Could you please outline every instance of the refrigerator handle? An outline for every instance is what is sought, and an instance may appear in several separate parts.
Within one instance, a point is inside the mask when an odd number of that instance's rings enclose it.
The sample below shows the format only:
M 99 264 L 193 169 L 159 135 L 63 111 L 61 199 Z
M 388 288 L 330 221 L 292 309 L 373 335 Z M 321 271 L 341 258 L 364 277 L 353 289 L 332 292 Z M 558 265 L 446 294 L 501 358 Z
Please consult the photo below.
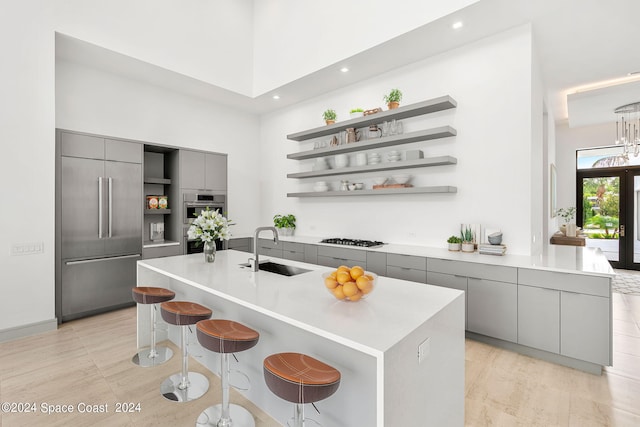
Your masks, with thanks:
M 112 236 L 112 204 L 113 200 L 112 193 L 113 182 L 112 177 L 109 177 L 108 180 L 108 237 L 111 238 Z
M 102 234 L 103 216 L 103 208 L 102 204 L 103 194 L 103 189 L 102 177 L 98 177 L 98 223 L 99 221 L 98 228 L 98 238 L 101 239 L 103 238 Z

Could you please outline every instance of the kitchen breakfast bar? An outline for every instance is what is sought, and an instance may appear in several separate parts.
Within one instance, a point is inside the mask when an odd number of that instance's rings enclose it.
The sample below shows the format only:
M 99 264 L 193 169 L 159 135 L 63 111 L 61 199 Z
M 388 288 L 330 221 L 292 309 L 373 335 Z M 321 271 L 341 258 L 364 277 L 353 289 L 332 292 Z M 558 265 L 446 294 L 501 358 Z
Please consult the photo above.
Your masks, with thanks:
M 196 302 L 212 309 L 214 318 L 227 319 L 242 323 L 260 332 L 260 340 L 253 349 L 238 354 L 239 361 L 231 367 L 248 375 L 250 387 L 240 393 L 284 425 L 293 413 L 293 405 L 273 395 L 264 383 L 262 368 L 264 358 L 274 353 L 293 352 L 305 353 L 336 368 L 341 374 L 340 388 L 331 397 L 317 403 L 320 414 L 307 407 L 307 415 L 325 426 L 341 427 L 358 426 L 412 426 L 441 425 L 462 426 L 464 422 L 465 316 L 465 297 L 462 291 L 380 276 L 372 293 L 358 302 L 339 301 L 327 291 L 321 274 L 334 269 L 290 260 L 273 259 L 280 263 L 309 270 L 291 277 L 264 271 L 254 272 L 242 265 L 251 254 L 227 249 L 218 252 L 214 263 L 206 263 L 202 254 L 196 254 L 138 261 L 137 285 L 169 288 L 176 293 L 176 299 Z M 217 354 L 201 349 L 193 334 L 189 339 L 190 354 L 213 372 L 218 372 L 220 364 Z M 138 347 L 149 346 L 149 305 L 138 305 Z M 159 340 L 167 338 L 179 344 L 179 328 L 169 326 L 168 333 L 159 333 Z

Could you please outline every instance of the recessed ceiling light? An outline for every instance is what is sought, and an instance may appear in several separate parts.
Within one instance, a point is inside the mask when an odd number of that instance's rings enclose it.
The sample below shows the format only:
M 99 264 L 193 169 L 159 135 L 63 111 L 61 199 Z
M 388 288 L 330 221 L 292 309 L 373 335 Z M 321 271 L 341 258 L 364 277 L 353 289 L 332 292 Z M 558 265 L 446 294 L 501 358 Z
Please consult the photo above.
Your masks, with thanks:
M 339 70 L 344 73 L 345 73 L 349 71 L 349 68 L 345 67 L 343 67 Z
M 276 100 L 280 99 L 280 96 L 278 95 L 273 95 L 273 99 Z
M 463 23 L 460 21 L 458 21 L 456 22 L 452 25 L 453 30 L 454 29 L 459 29 L 463 27 Z

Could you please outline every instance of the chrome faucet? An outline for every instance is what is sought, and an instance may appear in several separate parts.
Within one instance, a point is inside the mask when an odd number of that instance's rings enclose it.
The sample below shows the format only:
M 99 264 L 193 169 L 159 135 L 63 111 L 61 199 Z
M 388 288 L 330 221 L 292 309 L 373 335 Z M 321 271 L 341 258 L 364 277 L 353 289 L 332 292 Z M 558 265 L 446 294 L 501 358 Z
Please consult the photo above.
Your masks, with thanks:
M 277 245 L 279 242 L 279 238 L 278 233 L 276 228 L 271 226 L 266 226 L 262 227 L 257 227 L 254 233 L 253 244 L 253 249 L 254 257 L 253 259 L 249 258 L 249 263 L 253 271 L 256 272 L 259 270 L 259 266 L 258 243 L 258 236 L 261 231 L 272 230 L 273 234 L 273 240 Z

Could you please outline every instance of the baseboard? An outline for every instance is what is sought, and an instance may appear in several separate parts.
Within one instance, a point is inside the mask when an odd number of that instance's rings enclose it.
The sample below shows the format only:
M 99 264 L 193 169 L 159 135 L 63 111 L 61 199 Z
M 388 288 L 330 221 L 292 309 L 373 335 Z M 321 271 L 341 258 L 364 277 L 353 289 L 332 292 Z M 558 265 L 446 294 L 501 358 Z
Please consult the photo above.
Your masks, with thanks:
M 42 333 L 56 330 L 58 323 L 56 318 L 51 319 L 26 325 L 19 326 L 0 330 L 0 342 L 5 342 Z

